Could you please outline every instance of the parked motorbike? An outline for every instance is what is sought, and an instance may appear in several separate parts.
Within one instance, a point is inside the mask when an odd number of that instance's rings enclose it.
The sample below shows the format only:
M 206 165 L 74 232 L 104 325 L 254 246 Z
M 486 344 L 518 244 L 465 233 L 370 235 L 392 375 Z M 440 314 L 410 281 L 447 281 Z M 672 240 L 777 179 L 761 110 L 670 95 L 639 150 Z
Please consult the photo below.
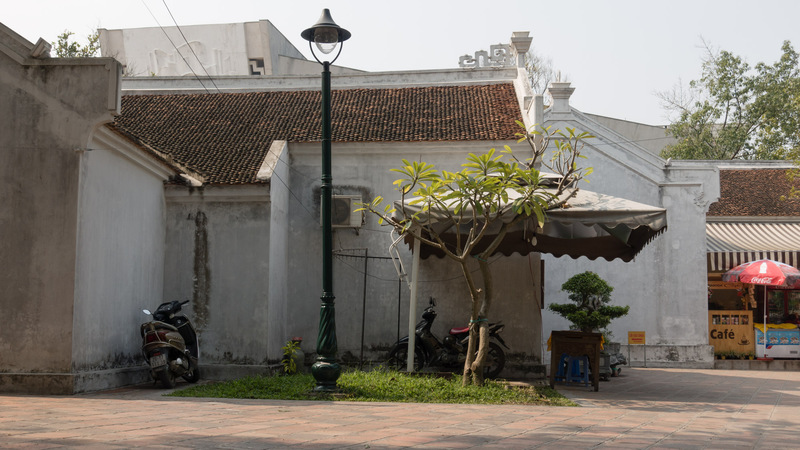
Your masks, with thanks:
M 160 381 L 164 388 L 175 388 L 176 379 L 180 377 L 191 383 L 197 382 L 200 376 L 199 367 L 199 345 L 196 332 L 190 321 L 183 314 L 179 314 L 182 306 L 190 302 L 187 300 L 183 302 L 175 301 L 162 303 L 153 314 L 146 308 L 143 312 L 154 319 L 142 324 L 140 330 L 143 341 L 142 349 L 144 356 L 150 367 L 151 375 L 155 381 Z
M 452 328 L 441 342 L 431 331 L 431 327 L 437 315 L 435 308 L 435 301 L 431 297 L 429 305 L 422 314 L 422 320 L 416 325 L 414 357 L 414 371 L 420 371 L 426 367 L 439 367 L 450 370 L 463 368 L 467 352 L 469 336 L 469 327 Z M 507 349 L 509 348 L 500 335 L 505 326 L 501 322 L 490 324 L 490 339 L 488 353 L 484 366 L 484 378 L 496 378 L 503 369 L 505 362 L 505 353 L 503 349 L 497 342 Z M 398 341 L 390 351 L 387 363 L 388 367 L 400 370 L 406 370 L 407 366 L 408 344 L 409 339 L 407 335 Z

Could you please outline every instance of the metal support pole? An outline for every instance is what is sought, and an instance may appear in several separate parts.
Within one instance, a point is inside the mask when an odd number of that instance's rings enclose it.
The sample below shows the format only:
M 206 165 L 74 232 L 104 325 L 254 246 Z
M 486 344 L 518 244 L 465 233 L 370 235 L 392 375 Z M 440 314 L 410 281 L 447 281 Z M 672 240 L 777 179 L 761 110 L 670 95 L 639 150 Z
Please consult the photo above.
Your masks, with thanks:
M 402 280 L 398 277 L 398 297 L 397 308 L 398 306 L 397 313 L 397 336 L 396 341 L 400 340 L 401 313 L 401 300 Z
M 341 369 L 336 360 L 338 349 L 336 335 L 332 267 L 332 233 L 331 208 L 332 186 L 331 151 L 331 91 L 329 62 L 323 62 L 321 102 L 322 116 L 322 170 L 321 185 L 322 245 L 322 289 L 320 319 L 317 343 L 317 356 L 316 361 L 312 366 L 312 373 L 317 383 L 315 391 L 335 391 L 337 387 L 336 383 L 341 373 Z
M 409 338 L 408 342 L 407 357 L 407 372 L 414 372 L 414 362 L 416 339 L 415 331 L 416 327 L 416 318 L 419 268 L 420 262 L 420 240 L 415 238 L 413 246 L 412 278 L 412 282 L 409 309 L 408 334 Z

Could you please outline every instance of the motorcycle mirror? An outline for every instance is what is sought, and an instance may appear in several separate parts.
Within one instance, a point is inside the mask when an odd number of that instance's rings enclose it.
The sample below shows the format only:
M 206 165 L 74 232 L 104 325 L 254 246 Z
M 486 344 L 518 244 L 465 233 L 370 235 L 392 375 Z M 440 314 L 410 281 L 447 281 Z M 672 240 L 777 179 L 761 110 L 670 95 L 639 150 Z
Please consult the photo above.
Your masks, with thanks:
M 147 314 L 148 315 L 152 315 L 152 313 L 147 309 L 143 309 L 143 313 Z
M 430 297 L 429 298 L 429 302 L 430 306 L 436 306 L 435 300 L 432 296 Z

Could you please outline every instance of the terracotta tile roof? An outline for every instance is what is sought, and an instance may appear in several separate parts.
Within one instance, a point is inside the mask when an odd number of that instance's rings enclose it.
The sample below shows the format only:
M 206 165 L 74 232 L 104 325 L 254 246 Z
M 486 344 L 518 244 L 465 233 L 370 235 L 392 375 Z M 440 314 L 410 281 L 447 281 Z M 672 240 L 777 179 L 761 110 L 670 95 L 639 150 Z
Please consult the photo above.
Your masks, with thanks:
M 720 169 L 720 199 L 710 206 L 707 216 L 800 216 L 800 200 L 796 199 L 788 200 L 781 200 L 782 195 L 787 197 L 793 185 L 800 189 L 800 181 L 789 181 L 786 169 Z
M 282 91 L 278 92 L 126 96 L 122 97 L 122 111 L 112 126 L 139 143 L 164 153 L 180 164 L 202 176 L 211 184 L 238 184 L 257 183 L 256 174 L 273 140 L 286 140 L 292 142 L 320 142 L 320 91 Z M 511 140 L 518 129 L 514 121 L 521 119 L 514 88 L 510 83 L 472 86 L 449 86 L 391 89 L 358 89 L 336 90 L 332 92 L 333 142 L 393 142 Z

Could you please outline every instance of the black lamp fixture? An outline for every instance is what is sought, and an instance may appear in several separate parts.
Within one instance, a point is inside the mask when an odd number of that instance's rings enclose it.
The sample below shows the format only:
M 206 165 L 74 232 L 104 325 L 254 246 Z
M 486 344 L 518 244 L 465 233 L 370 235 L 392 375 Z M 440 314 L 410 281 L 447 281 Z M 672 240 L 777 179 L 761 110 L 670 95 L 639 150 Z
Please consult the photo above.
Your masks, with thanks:
M 338 48 L 338 53 L 328 64 L 332 64 L 338 57 L 341 52 L 343 45 L 338 45 L 351 38 L 351 33 L 345 29 L 338 26 L 333 20 L 327 7 L 323 12 L 316 24 L 301 33 L 301 37 L 308 41 L 313 56 L 319 63 L 325 65 L 326 63 L 320 60 L 313 48 L 312 42 L 322 54 L 327 55 L 331 53 Z
M 320 319 L 316 351 L 318 356 L 312 367 L 312 374 L 316 381 L 315 391 L 331 392 L 337 389 L 337 381 L 342 371 L 336 360 L 338 349 L 336 335 L 332 269 L 332 219 L 331 215 L 332 183 L 331 156 L 331 99 L 330 66 L 340 55 L 343 42 L 351 37 L 351 33 L 337 25 L 331 17 L 329 9 L 323 9 L 322 15 L 316 24 L 301 33 L 301 37 L 308 41 L 313 56 L 323 67 L 321 96 L 322 150 L 321 204 L 322 226 L 322 289 Z M 314 50 L 313 42 L 324 59 L 338 48 L 336 55 L 332 60 L 321 61 Z

